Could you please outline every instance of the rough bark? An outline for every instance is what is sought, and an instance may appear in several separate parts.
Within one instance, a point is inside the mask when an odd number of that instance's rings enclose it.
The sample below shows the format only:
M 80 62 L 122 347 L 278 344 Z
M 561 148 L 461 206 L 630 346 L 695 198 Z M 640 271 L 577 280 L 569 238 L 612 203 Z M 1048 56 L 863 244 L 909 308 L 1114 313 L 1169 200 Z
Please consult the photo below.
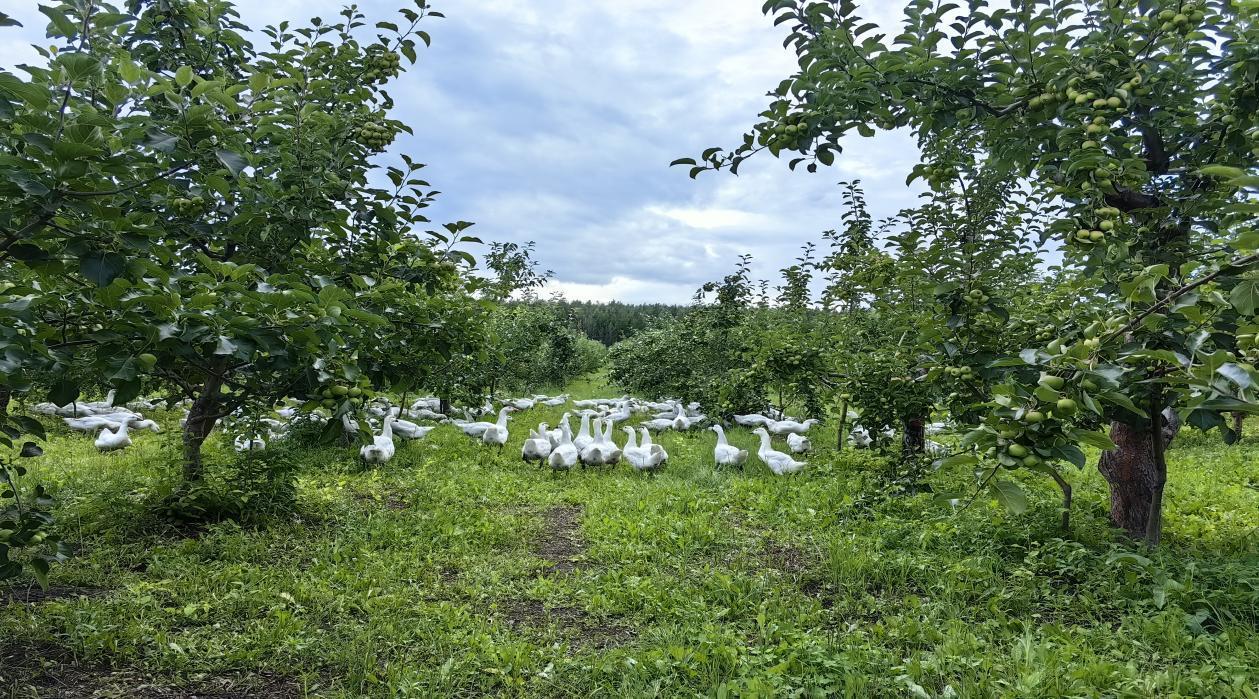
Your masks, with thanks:
M 905 420 L 902 444 L 902 450 L 905 455 L 917 454 L 924 451 L 926 442 L 925 429 L 927 419 L 923 416 L 915 416 Z
M 214 367 L 207 375 L 198 395 L 191 405 L 183 432 L 183 474 L 185 482 L 199 481 L 203 477 L 202 447 L 205 440 L 213 430 L 220 418 L 221 406 L 221 390 L 223 383 L 222 375 L 216 368 L 221 371 L 221 367 Z
M 0 386 L 0 418 L 7 416 L 8 407 L 11 397 L 11 389 L 6 386 Z
M 848 412 L 848 404 L 845 400 L 842 405 L 840 418 L 837 430 L 837 450 L 842 451 L 844 447 Z
M 1151 514 L 1159 516 L 1162 490 L 1167 478 L 1165 466 L 1161 467 L 1149 423 L 1138 425 L 1115 421 L 1111 424 L 1110 437 L 1117 447 L 1114 451 L 1104 452 L 1098 462 L 1098 469 L 1109 485 L 1111 498 L 1110 514 L 1112 522 L 1136 538 L 1146 538 L 1151 521 Z M 1164 412 L 1160 421 L 1162 436 L 1159 453 L 1170 445 L 1179 428 L 1179 419 L 1174 412 Z
M 1236 432 L 1239 439 L 1244 435 L 1244 424 L 1246 416 L 1246 413 L 1240 411 L 1232 413 L 1233 427 L 1233 431 Z

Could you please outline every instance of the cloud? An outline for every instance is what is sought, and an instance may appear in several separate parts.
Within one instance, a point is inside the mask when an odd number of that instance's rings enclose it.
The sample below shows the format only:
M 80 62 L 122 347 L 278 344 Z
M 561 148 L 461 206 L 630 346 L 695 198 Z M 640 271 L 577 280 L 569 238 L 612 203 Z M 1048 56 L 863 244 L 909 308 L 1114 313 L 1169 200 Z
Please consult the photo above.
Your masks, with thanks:
M 570 300 L 584 300 L 602 302 L 618 301 L 626 303 L 669 303 L 682 305 L 690 302 L 697 287 L 673 283 L 648 281 L 624 277 L 615 277 L 602 284 L 587 284 L 559 281 L 552 281 L 544 287 L 541 296 L 545 297 L 557 293 Z
M 739 176 L 707 173 L 695 181 L 667 163 L 717 145 L 734 145 L 768 102 L 765 94 L 796 69 L 795 55 L 781 46 L 785 30 L 760 13 L 760 3 L 725 0 L 616 0 L 610 3 L 563 0 L 438 1 L 431 3 L 448 16 L 427 24 L 434 43 L 390 89 L 397 102 L 394 115 L 415 127 L 415 135 L 400 138 L 382 164 L 403 151 L 428 164 L 424 177 L 443 193 L 428 213 L 433 221 L 470 220 L 483 240 L 535 241 L 540 264 L 558 275 L 553 286 L 572 298 L 687 301 L 697 286 L 730 273 L 740 253 L 755 255 L 754 274 L 772 279 L 797 256 L 800 246 L 840 223 L 840 179 L 862 179 L 873 214 L 886 217 L 915 202 L 916 191 L 905 187 L 903 179 L 918 156 L 914 142 L 904 133 L 849 139 L 835 166 L 815 175 L 787 170 L 786 162 L 763 156 L 744 165 Z M 338 14 L 343 0 L 272 0 L 266 3 L 237 2 L 243 21 L 250 26 Z M 0 31 L 0 65 L 32 59 L 29 42 L 41 42 L 46 20 L 30 6 L 13 12 L 26 28 Z M 866 0 L 862 3 L 872 20 L 891 28 L 903 1 Z M 358 4 L 372 21 L 392 18 L 398 0 L 367 0 Z
M 703 230 L 734 228 L 746 228 L 768 220 L 761 214 L 733 209 L 715 208 L 669 208 L 657 206 L 648 206 L 647 212 L 679 222 L 691 228 Z

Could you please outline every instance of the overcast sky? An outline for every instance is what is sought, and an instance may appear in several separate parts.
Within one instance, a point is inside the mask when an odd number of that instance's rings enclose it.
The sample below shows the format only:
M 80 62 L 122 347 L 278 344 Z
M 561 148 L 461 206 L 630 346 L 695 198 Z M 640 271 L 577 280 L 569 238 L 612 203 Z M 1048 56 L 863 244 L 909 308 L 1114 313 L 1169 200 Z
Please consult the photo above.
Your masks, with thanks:
M 903 183 L 918 154 L 907 133 L 850 139 L 834 167 L 814 175 L 789 172 L 785 162 L 766 156 L 745 164 L 738 177 L 710 173 L 695 181 L 667 163 L 715 145 L 734 145 L 768 101 L 764 94 L 793 72 L 794 55 L 781 46 L 785 32 L 760 13 L 761 0 L 437 0 L 431 3 L 447 15 L 426 25 L 434 44 L 391 88 L 398 104 L 394 115 L 415 127 L 416 136 L 400 138 L 393 147 L 429 164 L 426 178 L 444 193 L 430 212 L 435 223 L 462 219 L 476 222 L 474 232 L 487 241 L 536 241 L 540 263 L 557 274 L 552 287 L 572 299 L 687 302 L 700 284 L 729 274 L 741 252 L 754 255 L 756 276 L 772 278 L 798 254 L 800 246 L 839 224 L 841 179 L 862 178 L 876 218 L 913 204 L 918 194 Z M 32 0 L 0 0 L 0 9 L 23 22 L 24 28 L 0 30 L 0 65 L 35 60 L 29 44 L 44 42 L 45 20 Z M 332 18 L 344 3 L 338 0 L 238 1 L 244 23 L 255 28 L 284 19 L 300 22 L 316 15 Z M 899 17 L 902 0 L 863 0 L 866 15 L 890 28 Z M 359 4 L 372 20 L 390 19 L 402 0 L 367 0 Z

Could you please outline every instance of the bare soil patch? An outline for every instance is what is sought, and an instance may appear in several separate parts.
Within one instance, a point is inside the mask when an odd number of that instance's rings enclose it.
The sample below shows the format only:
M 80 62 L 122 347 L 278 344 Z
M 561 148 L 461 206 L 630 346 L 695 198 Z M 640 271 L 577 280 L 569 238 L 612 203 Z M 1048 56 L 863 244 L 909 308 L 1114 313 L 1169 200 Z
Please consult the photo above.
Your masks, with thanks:
M 584 511 L 581 506 L 554 506 L 543 513 L 543 530 L 541 535 L 534 543 L 534 553 L 552 564 L 546 569 L 547 574 L 568 573 L 576 569 L 578 564 L 577 559 L 585 549 L 585 544 L 580 535 L 580 521 Z
M 123 699 L 295 699 L 304 695 L 299 683 L 292 678 L 268 672 L 221 676 L 182 686 L 167 678 L 151 677 L 137 670 L 111 668 L 105 665 L 77 662 L 67 650 L 51 644 L 41 643 L 2 643 L 0 647 L 0 682 L 11 697 L 54 697 L 61 699 Z
M 539 600 L 510 600 L 500 605 L 499 609 L 508 625 L 520 630 L 545 628 L 552 624 L 576 646 L 602 649 L 622 646 L 631 642 L 638 636 L 635 629 L 609 621 L 596 619 L 580 608 L 561 606 L 547 607 Z
M 802 573 L 808 570 L 812 562 L 811 555 L 792 545 L 769 540 L 762 546 L 761 557 L 767 566 L 785 573 L 794 574 Z
M 108 589 L 86 586 L 51 586 L 46 590 L 33 583 L 28 585 L 0 590 L 0 605 L 11 604 L 33 604 L 61 600 L 99 597 L 110 593 Z

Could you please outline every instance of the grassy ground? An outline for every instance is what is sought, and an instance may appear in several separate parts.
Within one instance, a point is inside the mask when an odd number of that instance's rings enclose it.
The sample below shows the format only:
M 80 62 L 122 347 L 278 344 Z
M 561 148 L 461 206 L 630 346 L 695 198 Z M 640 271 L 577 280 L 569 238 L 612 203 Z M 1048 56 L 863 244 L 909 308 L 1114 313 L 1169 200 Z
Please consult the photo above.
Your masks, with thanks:
M 1153 555 L 1132 546 L 1106 526 L 1104 484 L 1093 470 L 1074 474 L 1077 496 L 1073 531 L 1059 532 L 1053 485 L 1029 479 L 1032 509 L 1017 517 L 984 500 L 956 515 L 888 483 L 885 464 L 869 454 L 822 450 L 800 477 L 775 478 L 759 464 L 740 474 L 713 468 L 710 432 L 664 436 L 670 468 L 654 479 L 621 469 L 554 476 L 518 462 L 526 426 L 557 418 L 559 410 L 535 410 L 516 416 L 511 444 L 500 456 L 447 427 L 404 447 L 387 467 L 364 472 L 349 449 L 301 450 L 297 515 L 245 527 L 230 522 L 195 529 L 168 525 L 151 507 L 175 478 L 176 434 L 144 435 L 125 453 L 98 455 L 88 439 L 67 434 L 53 439 L 36 475 L 55 486 L 62 530 L 79 557 L 56 570 L 48 596 L 25 584 L 0 591 L 0 668 L 4 690 L 16 696 L 423 696 L 1099 696 L 1259 696 L 1259 439 L 1226 449 L 1213 438 L 1187 435 L 1171 453 L 1165 546 Z M 968 479 L 961 471 L 927 477 L 940 490 L 954 489 Z M 570 388 L 577 397 L 613 393 L 593 379 Z M 731 441 L 752 447 L 755 438 L 740 428 Z M 834 431 L 817 434 L 818 445 L 833 443 Z

